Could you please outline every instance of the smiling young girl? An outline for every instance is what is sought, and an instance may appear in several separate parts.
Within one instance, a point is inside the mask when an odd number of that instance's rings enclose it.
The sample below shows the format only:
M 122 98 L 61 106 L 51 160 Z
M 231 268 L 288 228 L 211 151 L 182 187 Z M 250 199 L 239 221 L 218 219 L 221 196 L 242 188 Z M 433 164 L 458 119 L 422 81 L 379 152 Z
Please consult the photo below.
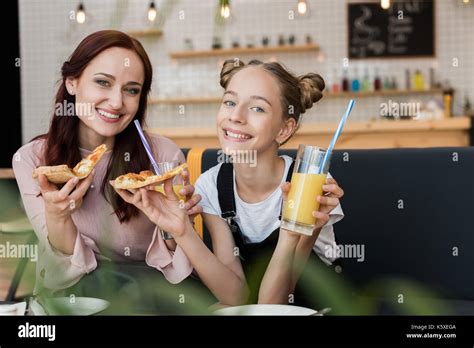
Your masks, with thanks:
M 222 103 L 217 116 L 217 132 L 223 152 L 229 155 L 256 151 L 256 163 L 239 163 L 235 158 L 229 163 L 221 163 L 202 174 L 196 182 L 196 191 L 202 195 L 203 218 L 212 239 L 213 255 L 202 243 L 178 206 L 178 200 L 172 191 L 170 182 L 165 182 L 166 197 L 159 193 L 143 189 L 133 195 L 123 192 L 119 192 L 126 201 L 136 204 L 151 220 L 174 236 L 177 244 L 183 248 L 200 277 L 222 303 L 233 304 L 247 301 L 265 303 L 287 303 L 294 291 L 302 268 L 295 265 L 306 262 L 313 250 L 328 263 L 332 261 L 324 257 L 328 248 L 336 248 L 332 225 L 344 216 L 338 201 L 344 194 L 334 179 L 329 176 L 323 188 L 325 195 L 313 198 L 320 202 L 320 209 L 312 214 L 318 219 L 312 237 L 302 236 L 279 228 L 282 203 L 289 190 L 292 159 L 287 156 L 278 156 L 278 148 L 294 134 L 300 121 L 300 116 L 323 96 L 324 82 L 320 76 L 312 73 L 297 77 L 290 73 L 279 63 L 264 63 L 252 60 L 247 66 L 238 60 L 229 60 L 224 63 L 221 73 L 221 85 L 225 90 Z M 258 264 L 263 265 L 264 272 L 257 271 Z
M 109 180 L 125 173 L 150 169 L 150 162 L 132 121 L 137 118 L 143 126 L 152 79 L 152 67 L 146 52 L 138 41 L 119 31 L 99 31 L 88 36 L 82 41 L 62 67 L 62 77 L 55 99 L 56 107 L 48 132 L 36 138 L 19 149 L 13 159 L 13 167 L 27 215 L 38 238 L 40 255 L 37 265 L 36 291 L 41 289 L 58 290 L 68 288 L 96 269 L 99 261 L 132 262 L 146 261 L 148 265 L 162 272 L 170 283 L 179 283 L 191 273 L 192 267 L 183 251 L 171 242 L 165 242 L 157 230 L 157 226 L 135 207 L 124 202 L 108 184 Z M 81 181 L 72 178 L 62 187 L 52 184 L 41 174 L 38 181 L 32 179 L 32 172 L 37 166 L 67 164 L 70 168 L 100 144 L 106 144 L 109 149 L 98 163 L 93 174 Z M 185 161 L 184 156 L 176 144 L 161 136 L 147 134 L 158 162 L 171 161 Z M 185 185 L 184 194 L 191 199 L 187 204 L 190 214 L 199 213 L 199 208 L 193 207 L 200 197 L 191 198 L 194 188 L 190 185 Z

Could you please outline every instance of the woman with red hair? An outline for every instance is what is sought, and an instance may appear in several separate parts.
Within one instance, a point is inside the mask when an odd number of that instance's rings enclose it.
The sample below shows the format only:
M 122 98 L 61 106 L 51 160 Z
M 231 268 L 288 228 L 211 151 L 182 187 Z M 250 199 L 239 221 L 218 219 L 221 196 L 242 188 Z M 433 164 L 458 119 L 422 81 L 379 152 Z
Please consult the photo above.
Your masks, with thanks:
M 124 173 L 151 169 L 150 162 L 132 121 L 137 120 L 144 126 L 147 100 L 152 80 L 152 67 L 146 52 L 138 41 L 119 31 L 106 30 L 93 33 L 83 40 L 62 67 L 62 79 L 55 98 L 56 107 L 48 132 L 37 137 L 19 149 L 14 157 L 13 167 L 27 215 L 39 240 L 39 258 L 37 266 L 36 292 L 42 289 L 57 290 L 69 288 L 80 281 L 81 277 L 96 270 L 99 259 L 120 262 L 145 261 L 150 266 L 159 270 L 170 283 L 176 284 L 189 276 L 193 268 L 181 248 L 172 241 L 164 240 L 154 224 L 134 206 L 126 203 L 109 185 L 109 181 Z M 36 167 L 66 164 L 71 168 L 100 144 L 106 144 L 108 150 L 97 164 L 93 173 L 83 180 L 71 179 L 61 187 L 51 183 L 41 174 L 37 180 L 32 179 L 32 172 Z M 170 140 L 158 135 L 147 134 L 157 162 L 174 161 L 184 162 L 185 158 L 178 146 Z M 188 201 L 185 207 L 190 215 L 198 214 L 201 210 L 196 204 L 200 199 L 199 195 L 193 196 L 194 188 L 188 184 L 183 189 Z

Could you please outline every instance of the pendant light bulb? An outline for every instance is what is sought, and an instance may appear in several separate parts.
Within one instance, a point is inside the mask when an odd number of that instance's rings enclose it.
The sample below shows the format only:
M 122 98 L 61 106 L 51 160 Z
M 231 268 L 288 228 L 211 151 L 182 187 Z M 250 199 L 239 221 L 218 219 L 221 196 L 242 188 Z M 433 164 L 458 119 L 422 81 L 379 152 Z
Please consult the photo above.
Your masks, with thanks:
M 81 2 L 78 6 L 76 14 L 76 19 L 77 23 L 82 24 L 85 22 L 86 18 L 85 9 L 84 11 L 84 6 Z
M 156 7 L 153 0 L 150 4 L 149 6 L 148 13 L 148 19 L 150 22 L 154 22 L 157 16 L 157 12 Z
M 390 0 L 381 0 L 381 7 L 385 10 L 389 9 L 391 4 L 390 5 Z
M 226 1 L 224 1 L 221 5 L 220 10 L 220 14 L 223 19 L 228 19 L 230 16 L 230 7 L 228 2 Z
M 297 10 L 300 15 L 305 15 L 307 11 L 307 4 L 305 0 L 299 0 L 297 6 Z

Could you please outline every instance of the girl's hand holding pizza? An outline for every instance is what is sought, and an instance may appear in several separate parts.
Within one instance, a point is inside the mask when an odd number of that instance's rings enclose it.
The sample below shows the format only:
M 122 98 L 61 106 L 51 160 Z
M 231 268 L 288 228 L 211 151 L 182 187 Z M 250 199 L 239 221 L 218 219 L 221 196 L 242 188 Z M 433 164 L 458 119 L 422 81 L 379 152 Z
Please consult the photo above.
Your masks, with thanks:
M 117 193 L 128 203 L 135 205 L 139 209 L 154 223 L 161 229 L 171 234 L 175 239 L 185 233 L 187 224 L 190 224 L 185 202 L 178 197 L 173 190 L 172 179 L 168 179 L 163 183 L 164 190 L 164 194 L 156 191 L 150 188 L 141 188 L 137 190 L 130 190 L 116 189 Z
M 180 193 L 182 195 L 186 197 L 185 208 L 192 222 L 195 217 L 203 212 L 203 208 L 198 204 L 202 198 L 199 194 L 194 195 L 195 187 L 189 183 L 189 173 L 186 169 L 180 174 L 181 178 L 184 185 Z

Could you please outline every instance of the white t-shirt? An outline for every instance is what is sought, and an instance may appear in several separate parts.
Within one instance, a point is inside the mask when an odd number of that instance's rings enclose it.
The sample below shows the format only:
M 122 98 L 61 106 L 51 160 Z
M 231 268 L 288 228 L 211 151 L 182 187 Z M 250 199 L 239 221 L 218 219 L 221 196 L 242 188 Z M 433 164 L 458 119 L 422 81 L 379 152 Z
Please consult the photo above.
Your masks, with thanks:
M 279 217 L 281 212 L 282 202 L 282 193 L 279 186 L 265 200 L 255 203 L 247 203 L 240 198 L 236 189 L 235 178 L 234 173 L 233 181 L 236 209 L 236 215 L 234 219 L 247 242 L 256 243 L 263 241 L 280 225 Z M 204 213 L 220 216 L 222 214 L 219 203 L 217 185 L 217 178 L 222 162 L 200 175 L 196 182 L 195 187 L 196 193 L 200 194 L 202 198 L 200 204 L 203 208 Z M 336 255 L 337 247 L 332 225 L 343 218 L 344 215 L 340 204 L 330 214 L 330 219 L 327 224 L 323 227 L 314 245 L 313 249 L 325 263 L 330 264 L 336 259 L 331 255 Z M 284 175 L 281 179 L 281 183 L 285 182 L 292 159 L 291 157 L 284 155 L 285 167 Z M 327 177 L 332 177 L 329 173 Z

